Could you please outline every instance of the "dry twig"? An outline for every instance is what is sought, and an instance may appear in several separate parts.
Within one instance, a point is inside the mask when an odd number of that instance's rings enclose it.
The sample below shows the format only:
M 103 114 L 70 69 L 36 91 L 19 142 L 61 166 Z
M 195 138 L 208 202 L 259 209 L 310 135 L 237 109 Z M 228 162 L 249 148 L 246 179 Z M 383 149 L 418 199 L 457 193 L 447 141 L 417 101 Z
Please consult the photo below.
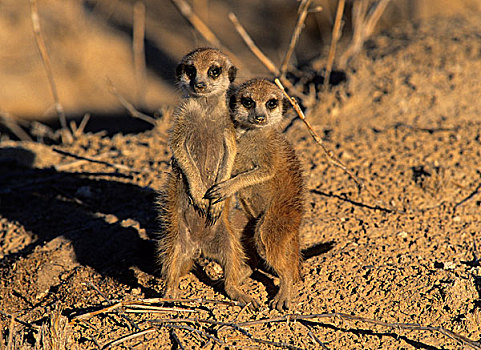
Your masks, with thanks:
M 340 39 L 342 18 L 344 10 L 345 0 L 339 0 L 336 15 L 335 21 L 332 32 L 331 42 L 329 50 L 328 59 L 326 66 L 325 75 L 323 86 L 325 88 L 328 86 L 335 56 L 336 46 L 339 39 Z
M 136 79 L 136 100 L 137 106 L 141 106 L 144 104 L 146 72 L 146 66 L 144 45 L 145 29 L 145 4 L 141 1 L 137 1 L 134 6 L 133 29 L 133 47 L 134 67 Z
M 82 156 L 78 155 L 62 150 L 56 148 L 52 148 L 52 150 L 60 154 L 86 161 L 100 164 L 115 168 L 115 169 L 124 170 L 131 172 L 138 173 L 142 173 L 142 171 L 141 170 L 137 170 L 127 166 L 121 164 L 117 164 L 99 160 L 94 158 L 99 158 L 99 156 L 91 157 Z M 65 164 L 57 166 L 61 168 L 66 166 L 68 167 L 69 166 Z M 56 170 L 60 170 L 56 167 L 55 168 Z
M 295 27 L 291 37 L 290 43 L 287 51 L 286 52 L 280 67 L 280 74 L 284 79 L 287 68 L 289 62 L 298 40 L 308 13 L 308 10 L 312 0 L 302 0 L 299 6 L 299 13 Z
M 20 126 L 17 121 L 10 113 L 3 111 L 0 110 L 0 119 L 7 128 L 16 136 L 22 141 L 30 141 L 32 142 L 33 140 Z
M 378 0 L 373 6 L 369 14 L 369 0 L 358 0 L 353 3 L 352 16 L 353 37 L 351 43 L 346 51 L 340 56 L 340 66 L 344 68 L 355 55 L 361 50 L 362 46 L 367 39 L 373 32 L 376 25 L 387 6 L 390 0 Z
M 234 13 L 228 13 L 228 17 L 233 24 L 235 28 L 246 44 L 251 51 L 264 65 L 272 74 L 276 76 L 279 75 L 279 71 L 271 60 L 266 56 L 263 53 L 256 45 L 252 39 L 240 23 Z
M 148 334 L 158 331 L 156 328 L 148 328 L 148 329 L 136 332 L 134 332 L 130 334 L 119 338 L 106 344 L 101 348 L 103 349 L 107 349 L 126 341 L 142 336 Z
M 132 117 L 140 119 L 155 126 L 157 121 L 153 118 L 145 114 L 140 112 L 129 102 L 119 93 L 113 84 L 111 80 L 107 78 L 107 84 L 111 93 L 116 96 L 119 101 L 127 110 L 130 114 Z
M 54 78 L 52 71 L 49 57 L 45 43 L 42 34 L 41 30 L 37 4 L 37 0 L 30 0 L 31 16 L 33 27 L 34 34 L 36 41 L 38 47 L 41 55 L 42 61 L 48 77 L 50 89 L 54 99 L 55 109 L 60 122 L 61 127 L 64 131 L 62 135 L 68 143 L 72 142 L 73 140 L 71 133 L 67 126 L 65 114 L 62 106 L 59 100 L 56 84 Z
M 194 12 L 191 7 L 186 1 L 182 0 L 171 0 L 176 7 L 182 15 L 182 16 L 188 20 L 191 24 L 204 38 L 207 41 L 212 45 L 216 47 L 221 48 L 222 46 L 220 40 L 216 36 L 209 28 Z

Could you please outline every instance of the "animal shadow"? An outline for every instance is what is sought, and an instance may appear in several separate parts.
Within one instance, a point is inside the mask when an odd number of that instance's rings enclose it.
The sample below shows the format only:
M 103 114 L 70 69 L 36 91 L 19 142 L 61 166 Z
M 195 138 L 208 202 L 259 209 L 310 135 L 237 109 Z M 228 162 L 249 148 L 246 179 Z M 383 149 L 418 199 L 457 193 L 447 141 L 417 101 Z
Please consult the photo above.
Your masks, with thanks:
M 35 248 L 60 236 L 71 242 L 77 262 L 82 265 L 90 266 L 103 275 L 114 277 L 120 282 L 132 286 L 137 286 L 137 281 L 129 269 L 134 266 L 147 273 L 156 274 L 155 252 L 156 212 L 155 204 L 156 192 L 150 188 L 142 187 L 129 182 L 129 176 L 117 172 L 107 173 L 75 173 L 56 171 L 52 168 L 42 169 L 31 167 L 35 158 L 35 153 L 20 147 L 0 148 L 0 216 L 14 222 L 20 223 L 33 237 L 32 242 L 17 252 L 8 254 L 2 259 L 2 265 L 11 264 L 33 252 Z

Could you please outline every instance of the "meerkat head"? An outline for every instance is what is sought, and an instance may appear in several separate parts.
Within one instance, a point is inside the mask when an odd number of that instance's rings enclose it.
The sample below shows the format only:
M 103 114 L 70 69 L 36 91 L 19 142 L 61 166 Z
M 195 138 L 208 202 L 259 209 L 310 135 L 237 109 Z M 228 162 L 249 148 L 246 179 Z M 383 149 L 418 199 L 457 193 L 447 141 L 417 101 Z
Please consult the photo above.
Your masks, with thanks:
M 184 93 L 191 97 L 205 97 L 225 93 L 228 89 L 231 83 L 235 80 L 237 69 L 231 62 L 229 58 L 217 49 L 209 48 L 200 48 L 191 52 L 183 57 L 176 70 L 176 75 L 177 81 Z
M 261 128 L 267 126 L 277 125 L 282 119 L 287 110 L 288 106 L 287 100 L 285 99 L 281 90 L 273 83 L 265 79 L 254 79 L 246 82 L 241 85 L 230 95 L 229 102 L 229 106 L 232 118 L 235 123 L 242 128 L 249 129 Z

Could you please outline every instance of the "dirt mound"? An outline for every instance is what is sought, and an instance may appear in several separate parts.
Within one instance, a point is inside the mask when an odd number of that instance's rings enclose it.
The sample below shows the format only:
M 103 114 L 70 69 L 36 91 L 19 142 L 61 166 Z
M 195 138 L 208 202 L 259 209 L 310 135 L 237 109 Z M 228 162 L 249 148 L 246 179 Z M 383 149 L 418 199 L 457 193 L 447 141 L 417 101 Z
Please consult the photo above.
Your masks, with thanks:
M 286 131 L 304 166 L 308 191 L 307 212 L 302 229 L 304 254 L 303 281 L 299 283 L 291 312 L 296 315 L 324 314 L 324 318 L 299 321 L 274 319 L 283 315 L 266 307 L 256 313 L 228 303 L 218 279 L 219 271 L 212 262 L 200 262 L 207 267 L 185 276 L 181 283 L 183 296 L 193 301 L 180 303 L 178 309 L 142 311 L 146 304 L 129 306 L 126 301 L 159 297 L 163 286 L 156 269 L 153 240 L 157 232 L 155 200 L 168 172 L 170 155 L 165 136 L 169 123 L 168 112 L 154 129 L 133 135 L 82 134 L 70 145 L 49 146 L 37 143 L 2 141 L 0 151 L 0 274 L 0 310 L 22 320 L 11 328 L 9 319 L 1 314 L 2 330 L 14 329 L 16 341 L 28 349 L 35 341 L 32 328 L 44 324 L 44 341 L 68 337 L 68 348 L 98 348 L 110 344 L 115 348 L 165 348 L 179 346 L 197 348 L 210 342 L 212 346 L 316 348 L 323 346 L 330 349 L 461 349 L 469 346 L 439 332 L 439 328 L 407 329 L 412 324 L 441 327 L 478 342 L 481 337 L 481 270 L 478 257 L 481 199 L 481 84 L 481 15 L 467 17 L 436 19 L 386 31 L 370 40 L 347 74 L 348 80 L 321 95 L 321 103 L 307 114 L 329 148 L 364 181 L 376 198 L 364 190 L 359 192 L 354 182 L 339 169 L 329 165 L 299 119 L 293 120 Z M 266 304 L 276 293 L 277 277 L 258 270 L 243 288 Z M 97 310 L 117 301 L 125 301 L 118 309 L 97 313 L 66 326 L 65 320 Z M 355 319 L 351 315 L 392 323 L 403 323 L 405 327 L 388 327 Z M 175 319 L 161 328 L 158 320 Z M 68 154 L 91 158 L 96 161 L 76 159 Z M 198 319 L 178 324 L 181 318 Z M 262 319 L 265 323 L 244 323 Z M 119 338 L 134 333 L 131 339 Z

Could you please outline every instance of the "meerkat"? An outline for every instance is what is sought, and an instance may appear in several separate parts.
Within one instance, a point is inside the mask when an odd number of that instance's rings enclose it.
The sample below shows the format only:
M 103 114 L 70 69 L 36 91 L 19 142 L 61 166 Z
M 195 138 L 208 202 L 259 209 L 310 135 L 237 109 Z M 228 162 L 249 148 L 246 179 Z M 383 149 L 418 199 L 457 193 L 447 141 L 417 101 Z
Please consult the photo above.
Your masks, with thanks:
M 304 210 L 304 187 L 301 166 L 292 147 L 279 130 L 280 123 L 287 108 L 287 103 L 280 89 L 274 84 L 264 79 L 253 79 L 242 84 L 232 95 L 229 102 L 232 119 L 236 128 L 237 140 L 237 152 L 231 179 L 219 183 L 210 188 L 206 194 L 206 198 L 220 202 L 235 194 L 248 217 L 254 221 L 254 229 L 249 238 L 253 241 L 260 257 L 276 272 L 280 279 L 280 288 L 271 305 L 279 310 L 289 308 L 293 284 L 299 280 L 301 263 L 300 238 L 299 230 Z
M 165 296 L 175 297 L 178 292 L 179 279 L 191 269 L 194 259 L 202 255 L 216 260 L 223 266 L 225 289 L 228 296 L 242 302 L 256 304 L 253 299 L 240 291 L 239 286 L 244 268 L 244 254 L 240 239 L 241 232 L 232 228 L 229 222 L 229 203 L 216 203 L 204 198 L 207 189 L 216 183 L 229 179 L 234 161 L 236 150 L 235 130 L 229 115 L 226 93 L 236 74 L 236 69 L 227 56 L 216 49 L 208 48 L 200 48 L 184 56 L 176 70 L 177 81 L 184 95 L 184 99 L 174 113 L 174 123 L 170 132 L 169 145 L 172 151 L 172 169 L 164 191 L 159 198 L 161 223 L 163 235 L 157 244 L 166 286 Z

